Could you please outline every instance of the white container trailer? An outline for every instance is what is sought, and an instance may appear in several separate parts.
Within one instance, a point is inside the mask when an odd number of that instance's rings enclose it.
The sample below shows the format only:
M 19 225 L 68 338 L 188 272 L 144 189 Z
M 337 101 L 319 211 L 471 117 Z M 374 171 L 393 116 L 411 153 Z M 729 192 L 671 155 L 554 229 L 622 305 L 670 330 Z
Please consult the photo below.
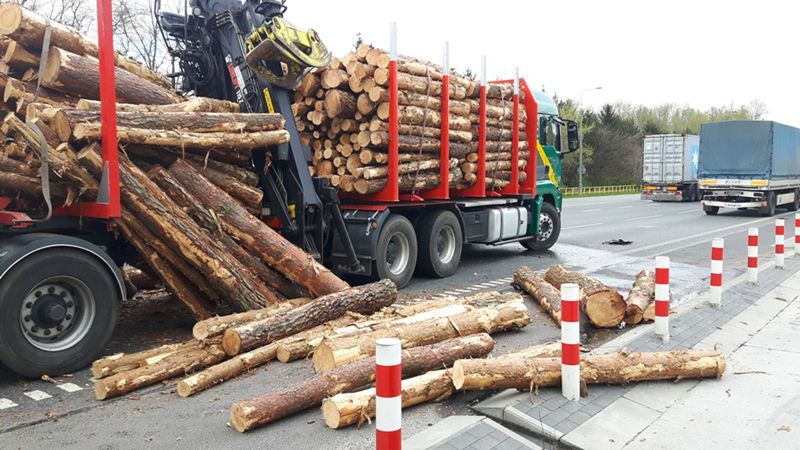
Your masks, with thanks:
M 664 201 L 700 201 L 697 178 L 700 139 L 698 135 L 677 134 L 646 135 L 643 140 L 643 188 L 641 198 L 645 200 Z

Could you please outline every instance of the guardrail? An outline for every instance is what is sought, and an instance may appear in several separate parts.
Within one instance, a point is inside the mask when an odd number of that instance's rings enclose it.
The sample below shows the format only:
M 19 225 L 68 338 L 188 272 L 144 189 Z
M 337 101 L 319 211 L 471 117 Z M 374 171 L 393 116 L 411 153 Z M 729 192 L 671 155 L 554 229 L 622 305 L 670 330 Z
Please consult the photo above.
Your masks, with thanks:
M 582 193 L 579 187 L 565 187 L 562 191 L 565 196 L 570 196 L 594 194 L 631 193 L 638 192 L 642 189 L 640 185 L 620 185 L 616 186 L 593 186 L 583 187 Z

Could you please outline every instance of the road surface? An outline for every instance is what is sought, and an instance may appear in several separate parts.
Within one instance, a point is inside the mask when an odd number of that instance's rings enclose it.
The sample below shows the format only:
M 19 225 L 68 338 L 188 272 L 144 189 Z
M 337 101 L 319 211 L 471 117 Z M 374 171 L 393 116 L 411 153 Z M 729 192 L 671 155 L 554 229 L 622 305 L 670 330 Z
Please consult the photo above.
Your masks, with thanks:
M 174 447 L 197 448 L 374 448 L 374 426 L 334 431 L 325 427 L 319 409 L 313 409 L 241 436 L 226 425 L 232 402 L 277 389 L 313 375 L 308 360 L 289 364 L 271 363 L 237 379 L 188 399 L 178 398 L 173 384 L 154 386 L 106 403 L 95 401 L 88 370 L 58 378 L 59 385 L 38 380 L 23 380 L 0 367 L 0 448 L 155 448 Z M 490 289 L 505 290 L 515 269 L 524 264 L 540 270 L 557 263 L 591 273 L 623 291 L 629 288 L 634 274 L 644 268 L 652 268 L 654 255 L 668 255 L 672 261 L 673 298 L 679 302 L 707 285 L 710 240 L 716 236 L 726 237 L 725 277 L 732 277 L 742 272 L 746 259 L 746 228 L 760 227 L 762 260 L 768 259 L 772 251 L 774 218 L 764 218 L 747 211 L 726 212 L 714 217 L 705 215 L 697 203 L 655 203 L 640 201 L 636 195 L 622 196 L 569 199 L 564 202 L 562 237 L 551 251 L 539 254 L 527 251 L 517 244 L 502 247 L 470 246 L 464 250 L 462 266 L 456 275 L 444 280 L 417 278 L 403 291 L 405 295 L 465 294 Z M 108 352 L 127 351 L 190 337 L 189 321 L 169 313 L 170 306 L 158 302 L 125 307 L 123 321 Z M 468 404 L 487 394 L 459 395 L 442 403 L 425 405 L 404 412 L 404 434 L 413 435 L 448 415 L 468 413 Z M 520 332 L 497 335 L 497 353 L 558 338 L 559 332 L 533 305 L 528 306 L 535 322 Z M 590 345 L 601 342 L 622 330 L 587 335 Z M 603 242 L 615 239 L 633 241 L 628 245 L 608 245 Z M 793 224 L 787 220 L 787 236 L 793 236 Z

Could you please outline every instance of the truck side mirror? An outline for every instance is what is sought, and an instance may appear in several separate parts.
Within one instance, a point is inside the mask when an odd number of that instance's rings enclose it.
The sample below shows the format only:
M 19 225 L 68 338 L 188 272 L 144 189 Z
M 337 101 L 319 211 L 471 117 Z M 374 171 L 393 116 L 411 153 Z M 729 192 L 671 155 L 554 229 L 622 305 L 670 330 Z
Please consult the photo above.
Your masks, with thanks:
M 567 129 L 568 153 L 579 149 L 581 144 L 580 139 L 578 126 L 576 122 L 571 120 L 565 120 L 567 125 Z

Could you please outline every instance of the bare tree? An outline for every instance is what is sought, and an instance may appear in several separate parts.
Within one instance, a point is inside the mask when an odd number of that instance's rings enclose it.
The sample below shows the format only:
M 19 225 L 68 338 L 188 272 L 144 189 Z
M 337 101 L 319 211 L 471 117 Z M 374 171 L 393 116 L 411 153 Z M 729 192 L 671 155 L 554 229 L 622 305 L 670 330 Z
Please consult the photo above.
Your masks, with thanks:
M 94 2 L 90 0 L 13 0 L 11 1 L 50 19 L 73 28 L 83 33 L 88 32 L 94 20 L 95 8 Z

